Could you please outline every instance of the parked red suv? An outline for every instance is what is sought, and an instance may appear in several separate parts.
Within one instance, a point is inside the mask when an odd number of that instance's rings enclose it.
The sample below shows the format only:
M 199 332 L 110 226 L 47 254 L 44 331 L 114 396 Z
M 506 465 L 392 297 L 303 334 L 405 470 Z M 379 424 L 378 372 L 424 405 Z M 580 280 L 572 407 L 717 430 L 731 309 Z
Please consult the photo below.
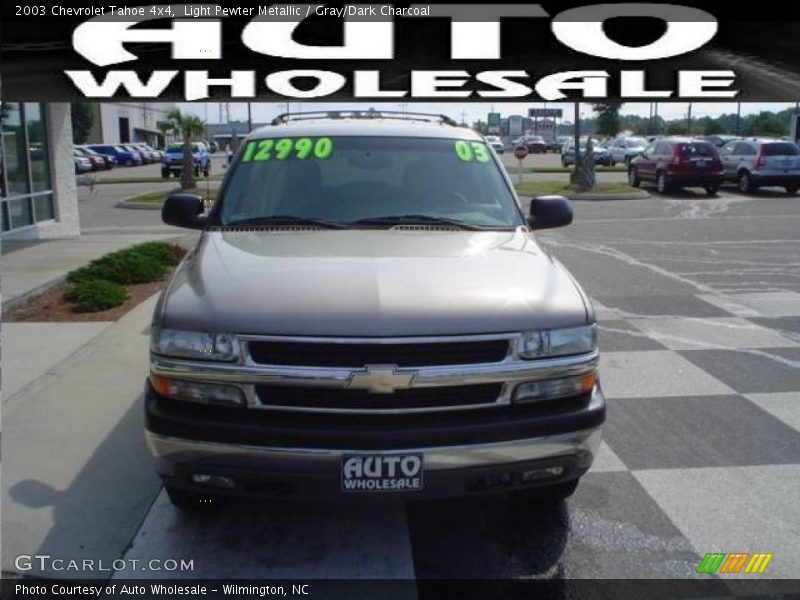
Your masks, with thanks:
M 670 137 L 655 140 L 639 155 L 632 159 L 629 168 L 629 181 L 632 186 L 638 187 L 642 181 L 654 181 L 659 193 L 665 193 L 675 188 L 692 187 L 704 187 L 709 196 L 715 195 L 724 179 L 724 172 L 718 149 L 707 141 L 689 138 Z

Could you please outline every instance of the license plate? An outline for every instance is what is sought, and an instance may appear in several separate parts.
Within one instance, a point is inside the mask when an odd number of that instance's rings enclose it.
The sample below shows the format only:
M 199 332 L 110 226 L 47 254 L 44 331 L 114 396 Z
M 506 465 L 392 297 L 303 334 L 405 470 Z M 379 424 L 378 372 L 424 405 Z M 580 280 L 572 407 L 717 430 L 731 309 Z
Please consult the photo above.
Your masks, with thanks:
M 345 492 L 389 492 L 418 491 L 423 488 L 423 456 L 419 454 L 352 454 L 342 456 L 341 467 L 341 489 Z
M 706 161 L 704 160 L 699 160 L 695 162 L 697 167 L 701 168 L 706 166 Z

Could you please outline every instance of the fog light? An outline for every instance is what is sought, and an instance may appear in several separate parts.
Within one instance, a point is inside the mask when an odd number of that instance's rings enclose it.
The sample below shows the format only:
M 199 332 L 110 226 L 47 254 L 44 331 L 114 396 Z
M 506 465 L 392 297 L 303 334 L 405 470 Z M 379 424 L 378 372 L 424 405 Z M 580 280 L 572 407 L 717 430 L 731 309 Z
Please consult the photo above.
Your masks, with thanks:
M 245 399 L 242 390 L 234 386 L 175 380 L 156 375 L 151 375 L 151 382 L 156 392 L 164 397 L 176 400 L 209 404 L 245 406 Z
M 513 399 L 515 403 L 526 403 L 580 395 L 592 391 L 596 383 L 597 378 L 596 371 L 577 376 L 565 378 L 523 383 L 517 386 Z
M 192 475 L 192 480 L 194 483 L 208 487 L 222 488 L 227 489 L 233 489 L 235 485 L 234 479 L 224 476 L 200 473 L 196 473 Z
M 561 466 L 552 467 L 541 469 L 530 470 L 522 473 L 521 480 L 524 483 L 559 477 L 564 474 L 565 468 Z

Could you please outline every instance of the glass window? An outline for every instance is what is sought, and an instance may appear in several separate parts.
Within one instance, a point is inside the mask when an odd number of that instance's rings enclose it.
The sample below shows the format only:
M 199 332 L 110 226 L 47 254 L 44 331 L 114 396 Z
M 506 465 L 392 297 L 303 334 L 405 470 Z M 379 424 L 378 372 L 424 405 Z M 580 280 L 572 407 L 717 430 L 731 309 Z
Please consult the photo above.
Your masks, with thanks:
M 763 154 L 767 156 L 797 156 L 800 152 L 797 145 L 789 142 L 782 142 L 780 143 L 773 143 L 765 144 Z
M 5 231 L 31 225 L 36 221 L 54 219 L 54 211 L 50 167 L 48 142 L 43 103 L 1 103 L 0 108 L 1 124 L 0 133 L 0 196 L 4 199 L 0 208 L 0 230 Z
M 53 194 L 41 194 L 33 197 L 36 221 L 41 221 L 55 218 L 53 207 Z
M 11 220 L 11 226 L 14 228 L 22 227 L 33 224 L 33 216 L 30 197 L 24 197 L 11 199 L 7 202 Z
M 6 196 L 12 196 L 30 193 L 27 169 L 28 165 L 22 121 L 21 107 L 20 103 L 3 103 L 2 108 L 3 117 L 2 122 L 2 136 L 4 167 L 7 185 Z
M 48 146 L 42 105 L 38 103 L 25 103 L 24 112 L 27 129 L 28 143 L 29 147 L 28 152 L 30 159 L 30 168 L 33 192 L 47 191 L 51 189 Z
M 314 139 L 287 139 L 249 142 L 230 179 L 222 200 L 222 222 L 226 224 L 273 215 L 286 215 L 333 220 L 350 223 L 363 219 L 388 216 L 417 215 L 455 219 L 475 226 L 509 228 L 521 225 L 519 210 L 498 166 L 483 142 L 471 141 L 401 137 L 335 137 Z

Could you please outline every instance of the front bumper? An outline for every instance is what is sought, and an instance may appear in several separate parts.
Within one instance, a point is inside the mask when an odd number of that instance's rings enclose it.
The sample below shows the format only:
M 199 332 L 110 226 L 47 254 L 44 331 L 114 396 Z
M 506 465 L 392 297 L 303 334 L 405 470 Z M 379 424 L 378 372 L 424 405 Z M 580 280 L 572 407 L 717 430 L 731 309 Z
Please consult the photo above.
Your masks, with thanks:
M 605 417 L 605 403 L 600 387 L 583 397 L 560 400 L 568 409 L 553 413 L 530 407 L 431 416 L 338 417 L 306 415 L 281 415 L 245 409 L 219 409 L 166 400 L 158 396 L 148 384 L 146 392 L 146 438 L 157 460 L 159 474 L 170 486 L 206 492 L 211 491 L 192 482 L 192 475 L 199 473 L 232 477 L 236 488 L 222 492 L 281 498 L 330 499 L 377 496 L 384 499 L 388 494 L 353 494 L 340 491 L 341 458 L 348 454 L 422 454 L 424 467 L 424 490 L 393 493 L 388 495 L 408 499 L 472 495 L 553 484 L 578 478 L 590 468 L 600 441 L 600 427 Z M 562 466 L 557 475 L 523 481 L 524 473 Z

